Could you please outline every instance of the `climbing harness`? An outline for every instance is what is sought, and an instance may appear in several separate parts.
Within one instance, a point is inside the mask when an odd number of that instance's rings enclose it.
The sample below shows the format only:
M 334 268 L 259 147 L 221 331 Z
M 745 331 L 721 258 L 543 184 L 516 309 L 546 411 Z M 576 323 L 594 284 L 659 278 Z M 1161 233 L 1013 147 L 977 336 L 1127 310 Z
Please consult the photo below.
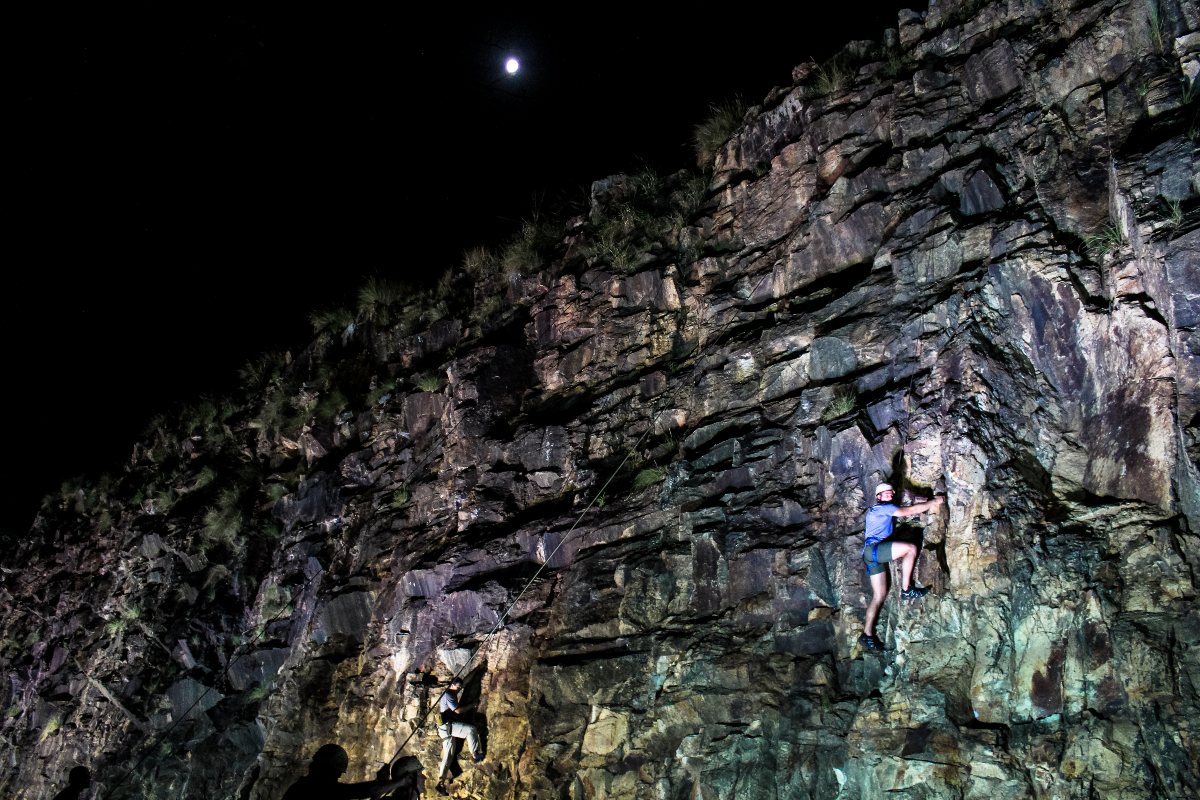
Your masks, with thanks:
M 877 569 L 878 561 L 877 557 L 878 553 L 879 544 L 877 541 L 871 548 L 871 560 L 867 563 L 868 575 L 875 574 L 871 571 Z M 864 548 L 862 555 L 865 561 L 866 545 Z

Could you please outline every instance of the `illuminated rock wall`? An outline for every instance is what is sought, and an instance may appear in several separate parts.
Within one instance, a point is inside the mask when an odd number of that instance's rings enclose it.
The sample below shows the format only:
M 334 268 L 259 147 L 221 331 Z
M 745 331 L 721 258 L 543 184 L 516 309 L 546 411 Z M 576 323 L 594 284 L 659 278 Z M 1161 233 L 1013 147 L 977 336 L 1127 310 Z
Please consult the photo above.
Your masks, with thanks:
M 591 228 L 575 219 L 553 265 L 507 282 L 508 310 L 492 323 L 445 319 L 417 336 L 366 323 L 319 339 L 287 368 L 302 377 L 322 363 L 356 364 L 383 379 L 430 364 L 449 381 L 440 392 L 404 391 L 292 437 L 232 423 L 223 444 L 175 443 L 175 448 L 231 447 L 275 465 L 305 464 L 297 483 L 243 526 L 258 531 L 224 576 L 196 548 L 205 508 L 123 514 L 110 531 L 43 518 L 4 571 L 6 704 L 0 785 L 7 796 L 49 798 L 79 762 L 116 796 L 279 798 L 320 745 L 336 741 L 351 753 L 349 780 L 369 780 L 409 736 L 444 680 L 486 639 L 468 682 L 489 757 L 454 779 L 453 796 L 497 798 L 1179 798 L 1200 792 L 1200 628 L 1194 570 L 1200 559 L 1200 375 L 1196 109 L 1178 75 L 1196 75 L 1200 24 L 1194 3 L 1161 2 L 1165 36 L 1154 39 L 1146 4 L 1009 2 L 971 10 L 943 1 L 923 15 L 903 11 L 895 37 L 908 65 L 891 77 L 886 62 L 866 63 L 846 88 L 819 96 L 808 82 L 774 90 L 718 155 L 707 205 L 625 276 L 581 255 Z M 857 641 L 870 591 L 858 552 L 873 485 L 888 478 L 914 495 L 944 492 L 948 504 L 901 527 L 922 548 L 916 575 L 933 593 L 901 603 L 894 584 L 878 626 L 888 652 L 863 652 Z M 441 749 L 429 727 L 409 743 L 433 776 Z M 594 215 L 619 201 L 625 177 L 596 183 Z M 249 647 L 242 631 L 276 615 Z M 537 572 L 498 633 L 487 635 Z M 138 448 L 131 466 L 149 463 L 152 445 Z

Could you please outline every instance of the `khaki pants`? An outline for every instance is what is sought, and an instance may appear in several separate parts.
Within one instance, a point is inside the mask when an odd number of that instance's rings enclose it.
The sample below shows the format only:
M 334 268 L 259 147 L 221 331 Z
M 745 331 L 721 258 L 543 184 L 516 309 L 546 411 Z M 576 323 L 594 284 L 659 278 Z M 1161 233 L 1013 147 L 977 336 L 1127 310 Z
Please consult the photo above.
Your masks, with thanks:
M 442 757 L 438 777 L 439 782 L 444 779 L 454 752 L 455 739 L 465 739 L 468 749 L 472 756 L 480 752 L 480 741 L 475 726 L 465 723 L 454 722 L 447 725 L 438 726 L 437 730 L 442 742 Z

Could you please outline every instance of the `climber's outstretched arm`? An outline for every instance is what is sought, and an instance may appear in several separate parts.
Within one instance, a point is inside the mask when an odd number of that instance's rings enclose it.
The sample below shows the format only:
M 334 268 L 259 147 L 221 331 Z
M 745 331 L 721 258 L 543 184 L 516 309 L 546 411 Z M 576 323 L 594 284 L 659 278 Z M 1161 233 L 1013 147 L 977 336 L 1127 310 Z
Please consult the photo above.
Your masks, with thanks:
M 899 517 L 914 516 L 936 507 L 944 502 L 946 498 L 938 496 L 929 501 L 905 507 L 900 507 L 892 512 L 892 516 Z

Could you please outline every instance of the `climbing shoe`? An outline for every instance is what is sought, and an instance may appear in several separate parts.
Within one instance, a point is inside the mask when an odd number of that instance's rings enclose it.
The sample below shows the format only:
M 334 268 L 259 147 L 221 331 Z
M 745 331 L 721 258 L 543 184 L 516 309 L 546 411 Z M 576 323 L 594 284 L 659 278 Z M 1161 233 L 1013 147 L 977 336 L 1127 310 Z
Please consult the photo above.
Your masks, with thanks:
M 867 649 L 874 651 L 883 651 L 884 649 L 883 645 L 877 638 L 872 635 L 862 634 L 857 641 Z
M 438 794 L 444 796 L 448 796 L 448 791 L 444 784 L 438 783 L 435 788 Z
M 473 754 L 474 763 L 478 763 L 482 762 L 485 758 L 485 754 L 481 753 Z
M 924 596 L 928 594 L 930 590 L 929 587 L 922 587 L 913 585 L 911 588 L 902 591 L 902 597 L 906 599 L 916 599 Z

